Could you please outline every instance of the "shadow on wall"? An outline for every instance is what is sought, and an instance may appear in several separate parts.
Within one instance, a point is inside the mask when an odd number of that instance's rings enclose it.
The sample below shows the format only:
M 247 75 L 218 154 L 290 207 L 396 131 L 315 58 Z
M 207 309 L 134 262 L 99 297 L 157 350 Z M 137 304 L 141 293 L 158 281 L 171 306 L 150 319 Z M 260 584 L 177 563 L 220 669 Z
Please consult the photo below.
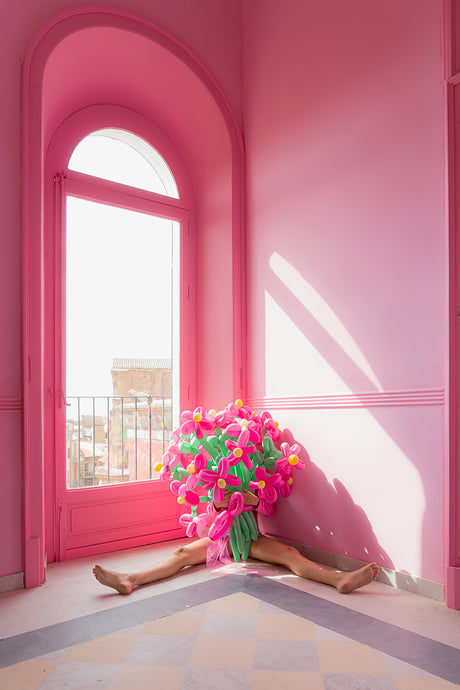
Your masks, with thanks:
M 301 450 L 298 457 L 305 463 L 305 470 L 294 473 L 294 483 L 297 489 L 297 501 L 281 500 L 277 503 L 277 514 L 282 513 L 283 520 L 292 523 L 301 523 L 306 545 L 336 554 L 343 554 L 351 558 L 366 562 L 376 561 L 380 565 L 394 570 L 394 564 L 389 556 L 380 545 L 370 522 L 362 508 L 356 504 L 343 483 L 334 478 L 332 485 L 324 473 L 312 460 L 304 447 L 299 443 Z M 261 517 L 263 529 L 274 536 L 278 536 L 276 532 L 277 515 L 273 518 Z M 290 445 L 297 443 L 289 429 L 284 429 L 283 437 Z M 352 552 L 347 549 L 352 542 Z
M 375 362 L 367 359 L 364 352 L 375 352 L 375 342 L 367 324 L 357 337 L 352 335 L 330 308 L 328 301 L 320 297 L 291 262 L 267 250 L 267 264 L 271 270 L 266 271 L 264 288 L 282 315 L 304 336 L 306 341 L 322 358 L 309 364 L 309 369 L 303 364 L 296 373 L 297 388 L 315 374 L 315 365 L 329 367 L 329 372 L 342 381 L 342 392 L 376 393 L 385 391 L 385 382 L 380 383 L 380 372 L 385 372 L 384 346 L 377 348 Z M 430 423 L 425 424 L 430 406 L 412 407 L 408 402 L 396 415 L 392 406 L 362 406 L 394 446 L 408 461 L 403 485 L 394 464 L 399 456 L 393 453 L 393 475 L 389 463 L 375 476 L 375 481 L 381 481 L 379 505 L 387 510 L 387 501 L 382 499 L 386 492 L 393 497 L 393 507 L 399 515 L 411 513 L 411 494 L 418 502 L 416 510 L 420 511 L 423 502 L 419 545 L 407 544 L 408 552 L 420 548 L 420 576 L 442 582 L 441 558 L 432 554 L 441 550 L 439 526 L 442 511 L 441 480 L 433 460 L 441 442 L 436 435 L 430 434 Z M 375 560 L 381 565 L 394 568 L 391 559 L 381 548 L 364 511 L 356 505 L 344 484 L 337 479 L 330 484 L 321 470 L 309 460 L 306 475 L 299 479 L 296 500 L 281 508 L 278 514 L 282 523 L 301 525 L 302 543 L 367 561 Z M 264 359 L 264 381 L 276 382 L 274 390 L 285 388 L 285 372 L 275 370 L 276 355 L 282 343 L 276 341 L 270 357 Z M 347 304 L 346 320 L 353 324 L 353 332 L 363 326 L 351 304 Z M 293 350 L 285 355 L 293 361 L 306 361 L 302 351 Z M 274 322 L 264 324 L 271 334 L 277 336 Z M 388 336 L 383 330 L 379 335 L 380 344 L 385 343 Z M 319 388 L 305 391 L 306 395 L 318 395 Z M 341 311 L 344 304 L 341 296 L 335 308 Z M 408 537 L 419 539 L 419 535 L 409 529 Z M 416 485 L 409 483 L 415 479 L 420 489 L 417 495 Z M 353 553 L 348 554 L 347 544 L 352 546 Z M 397 529 L 394 509 L 391 515 Z M 327 381 L 334 390 L 334 379 Z M 263 391 L 269 399 L 274 393 Z M 361 450 L 366 449 L 356 438 Z M 277 263 L 272 262 L 274 256 L 279 257 Z

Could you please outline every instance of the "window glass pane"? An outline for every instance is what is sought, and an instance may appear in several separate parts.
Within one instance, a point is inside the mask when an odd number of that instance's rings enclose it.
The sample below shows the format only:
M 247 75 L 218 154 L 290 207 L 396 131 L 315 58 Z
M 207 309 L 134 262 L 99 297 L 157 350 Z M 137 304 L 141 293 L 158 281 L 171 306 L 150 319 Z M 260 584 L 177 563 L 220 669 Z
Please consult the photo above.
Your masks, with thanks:
M 67 394 L 67 480 L 69 488 L 143 480 L 158 477 L 155 466 L 162 456 L 169 441 L 172 426 L 177 423 L 179 382 L 178 377 L 179 347 L 179 225 L 173 221 L 68 196 L 67 204 L 66 348 Z
M 127 131 L 114 129 L 104 129 L 93 132 L 82 140 L 76 147 L 70 159 L 68 167 L 72 170 L 175 198 L 179 198 L 178 190 L 173 176 L 166 162 L 155 149 L 142 139 Z

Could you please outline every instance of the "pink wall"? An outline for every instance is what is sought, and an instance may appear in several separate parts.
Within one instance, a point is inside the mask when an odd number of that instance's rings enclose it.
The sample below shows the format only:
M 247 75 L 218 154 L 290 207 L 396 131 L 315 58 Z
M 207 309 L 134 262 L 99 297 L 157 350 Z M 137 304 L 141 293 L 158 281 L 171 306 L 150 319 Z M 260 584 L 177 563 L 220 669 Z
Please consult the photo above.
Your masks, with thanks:
M 442 581 L 442 511 L 444 359 L 445 337 L 444 308 L 443 106 L 441 51 L 442 0 L 356 0 L 322 3 L 299 0 L 242 0 L 242 13 L 234 0 L 120 0 L 116 6 L 155 22 L 184 42 L 217 78 L 244 128 L 247 149 L 248 291 L 249 395 L 266 405 L 310 452 L 312 462 L 270 528 L 272 532 L 324 549 L 365 559 L 369 556 L 412 575 Z M 76 6 L 74 0 L 19 0 L 4 10 L 5 35 L 0 43 L 2 105 L 0 110 L 2 234 L 0 312 L 3 328 L 0 375 L 0 427 L 3 442 L 0 505 L 0 576 L 22 571 L 21 313 L 20 156 L 20 69 L 30 45 L 42 25 L 58 12 Z M 215 342 L 212 318 L 231 318 L 221 304 L 231 299 L 205 269 L 220 252 L 228 253 L 229 247 L 221 244 L 222 206 L 228 173 L 197 210 L 215 232 L 201 244 L 200 295 L 209 293 L 212 307 L 202 321 L 200 373 L 208 372 L 208 352 L 217 371 L 220 346 L 229 355 L 224 333 Z M 217 407 L 227 401 L 231 375 L 226 364 L 222 377 L 201 377 L 200 402 Z M 199 118 L 179 142 L 192 174 L 196 152 L 185 145 Z M 208 146 L 203 170 L 218 167 L 218 153 Z M 153 104 L 153 94 L 136 94 Z M 218 179 L 202 174 L 202 184 Z M 244 88 L 241 92 L 241 54 Z
M 0 522 L 5 528 L 0 531 L 0 576 L 20 572 L 23 568 L 22 493 L 23 451 L 21 437 L 22 377 L 21 364 L 21 349 L 22 345 L 20 276 L 21 270 L 21 231 L 20 215 L 21 193 L 20 91 L 21 87 L 21 67 L 32 42 L 42 25 L 56 14 L 77 4 L 72 0 L 45 0 L 37 4 L 32 0 L 21 0 L 3 11 L 3 25 L 7 28 L 0 44 L 0 57 L 3 107 L 0 112 L 0 132 L 2 155 L 0 198 L 2 209 L 2 249 L 0 263 L 3 288 L 0 292 L 0 315 L 2 323 L 2 334 L 0 380 L 0 427 L 3 441 Z M 185 43 L 217 78 L 238 117 L 241 111 L 240 64 L 240 8 L 230 0 L 198 0 L 192 3 L 185 3 L 181 0 L 122 0 L 116 3 L 117 7 L 141 16 L 163 27 Z M 210 220 L 216 212 L 212 205 L 204 201 L 198 208 L 198 213 Z M 203 384 L 203 395 L 210 399 L 219 391 L 215 377 L 210 385 Z M 231 351 L 228 357 L 224 384 L 231 389 Z M 141 67 L 154 90 L 154 74 L 148 73 L 144 63 Z M 207 290 L 209 277 L 204 276 L 199 288 L 202 292 Z M 212 147 L 212 137 L 208 158 L 212 166 L 212 156 L 220 155 Z M 227 259 L 226 266 L 227 276 L 231 276 L 231 258 Z M 213 293 L 213 306 L 218 307 L 218 293 Z M 79 2 L 79 6 L 94 5 L 90 2 Z M 190 118 L 190 127 L 195 124 Z
M 382 563 L 428 579 L 443 581 L 442 518 L 444 350 L 445 346 L 444 293 L 443 100 L 441 46 L 442 2 L 406 0 L 306 3 L 301 0 L 254 0 L 243 4 L 243 117 L 247 151 L 249 344 L 248 363 L 250 398 L 285 409 L 277 415 L 311 453 L 313 466 L 299 481 L 299 489 L 271 525 L 272 532 L 327 550 L 365 559 L 366 551 Z M 355 393 L 368 393 L 364 401 L 356 401 Z

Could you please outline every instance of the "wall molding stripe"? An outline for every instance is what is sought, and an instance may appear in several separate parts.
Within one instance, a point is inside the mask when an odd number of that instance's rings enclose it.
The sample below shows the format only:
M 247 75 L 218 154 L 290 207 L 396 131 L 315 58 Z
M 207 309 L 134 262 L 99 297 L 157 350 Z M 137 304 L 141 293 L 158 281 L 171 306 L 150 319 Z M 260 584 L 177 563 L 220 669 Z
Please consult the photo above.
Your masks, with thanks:
M 329 409 L 348 408 L 389 407 L 424 405 L 422 406 L 443 405 L 445 401 L 445 389 L 432 389 L 407 390 L 341 394 L 289 397 L 248 397 L 247 402 L 251 407 L 257 410 L 274 409 L 318 409 L 325 408 Z
M 0 397 L 0 411 L 21 410 L 23 409 L 23 402 L 21 398 L 16 398 Z

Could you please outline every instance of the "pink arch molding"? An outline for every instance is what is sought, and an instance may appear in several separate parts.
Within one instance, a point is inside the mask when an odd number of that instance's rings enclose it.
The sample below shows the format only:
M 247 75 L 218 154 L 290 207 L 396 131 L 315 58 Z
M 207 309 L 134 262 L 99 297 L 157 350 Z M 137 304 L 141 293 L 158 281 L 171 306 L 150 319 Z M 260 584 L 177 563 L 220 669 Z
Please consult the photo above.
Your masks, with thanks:
M 197 253 L 196 302 L 199 306 L 196 327 L 196 371 L 200 372 L 194 389 L 189 392 L 190 406 L 198 401 L 207 407 L 222 404 L 230 397 L 244 397 L 246 364 L 245 329 L 244 153 L 240 128 L 225 93 L 210 72 L 187 47 L 166 31 L 144 19 L 113 8 L 95 6 L 69 10 L 57 15 L 42 28 L 31 45 L 24 65 L 22 89 L 23 185 L 23 247 L 24 441 L 24 579 L 26 588 L 38 585 L 45 580 L 45 490 L 44 455 L 53 451 L 48 440 L 54 433 L 51 419 L 55 392 L 47 379 L 46 358 L 56 345 L 45 327 L 49 318 L 44 276 L 47 231 L 43 200 L 50 181 L 44 178 L 45 160 L 50 142 L 62 123 L 75 113 L 91 106 L 109 105 L 129 109 L 154 124 L 178 151 L 193 188 L 196 211 L 196 243 Z M 232 316 L 218 330 L 205 313 L 226 313 Z M 152 71 L 155 75 L 155 89 L 152 83 Z

